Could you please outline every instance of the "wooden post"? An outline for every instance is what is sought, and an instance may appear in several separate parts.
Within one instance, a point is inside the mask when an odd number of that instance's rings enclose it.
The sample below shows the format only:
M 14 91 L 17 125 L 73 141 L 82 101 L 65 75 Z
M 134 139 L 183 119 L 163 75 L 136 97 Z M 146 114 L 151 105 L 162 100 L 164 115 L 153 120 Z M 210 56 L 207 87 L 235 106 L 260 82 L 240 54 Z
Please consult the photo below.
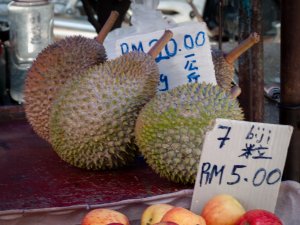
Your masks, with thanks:
M 282 2 L 281 7 L 281 76 L 280 74 L 281 81 L 280 85 L 281 89 L 280 112 L 280 123 L 290 125 L 294 127 L 294 129 L 289 148 L 283 176 L 283 180 L 294 180 L 300 182 L 300 105 L 300 47 L 299 43 L 300 37 L 300 29 L 299 25 L 300 17 L 300 1 L 288 0 Z
M 254 46 L 239 58 L 239 70 L 238 74 L 239 80 L 239 85 L 242 91 L 239 99 L 241 106 L 244 110 L 245 114 L 245 119 L 248 121 L 263 122 L 264 116 L 264 85 L 263 62 L 263 37 L 260 42 Z M 244 0 L 240 1 L 239 12 L 239 40 L 243 40 L 247 38 L 252 32 L 256 32 L 262 36 L 262 25 L 261 4 L 261 0 Z

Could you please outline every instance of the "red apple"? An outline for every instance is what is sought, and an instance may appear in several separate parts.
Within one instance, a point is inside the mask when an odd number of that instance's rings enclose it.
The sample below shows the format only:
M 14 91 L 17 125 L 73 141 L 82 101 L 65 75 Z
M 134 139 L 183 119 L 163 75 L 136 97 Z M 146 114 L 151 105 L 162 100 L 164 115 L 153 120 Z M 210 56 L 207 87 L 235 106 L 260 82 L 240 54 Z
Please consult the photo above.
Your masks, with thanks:
M 167 221 L 165 222 L 159 222 L 152 225 L 180 225 L 174 222 Z
M 110 224 L 119 225 L 130 225 L 127 216 L 117 211 L 105 208 L 98 208 L 100 209 L 96 209 L 92 210 L 85 215 L 82 221 L 82 224 L 80 225 L 106 225 Z
M 213 197 L 207 202 L 205 204 L 202 210 L 201 215 L 205 220 L 207 225 L 235 225 L 238 220 L 246 211 L 239 201 L 234 197 L 230 195 L 226 194 L 220 194 Z
M 279 218 L 275 214 L 270 212 L 266 210 L 258 209 L 254 209 L 248 211 L 240 218 L 236 224 L 237 225 L 283 225 L 283 224 Z
M 121 223 L 108 223 L 110 224 L 106 224 L 109 225 L 125 225 Z
M 174 207 L 165 213 L 160 222 L 171 222 L 176 223 L 180 225 L 206 225 L 206 223 L 203 217 L 194 213 L 191 211 L 187 209 L 180 207 Z

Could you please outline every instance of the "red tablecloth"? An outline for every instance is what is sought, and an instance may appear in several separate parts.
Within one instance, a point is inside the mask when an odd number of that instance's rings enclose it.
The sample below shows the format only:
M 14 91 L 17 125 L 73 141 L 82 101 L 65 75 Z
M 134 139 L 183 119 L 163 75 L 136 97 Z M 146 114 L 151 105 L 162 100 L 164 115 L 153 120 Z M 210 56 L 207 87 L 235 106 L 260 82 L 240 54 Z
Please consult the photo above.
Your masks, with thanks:
M 20 108 L 16 107 L 17 110 L 7 110 L 3 113 L 0 106 L 0 206 L 0 210 L 60 207 L 83 204 L 100 204 L 119 201 L 127 199 L 143 198 L 177 191 L 194 187 L 185 185 L 176 184 L 160 177 L 151 170 L 146 164 L 142 158 L 138 158 L 135 163 L 125 168 L 111 171 L 89 171 L 73 167 L 61 160 L 53 150 L 50 144 L 38 137 L 31 128 Z

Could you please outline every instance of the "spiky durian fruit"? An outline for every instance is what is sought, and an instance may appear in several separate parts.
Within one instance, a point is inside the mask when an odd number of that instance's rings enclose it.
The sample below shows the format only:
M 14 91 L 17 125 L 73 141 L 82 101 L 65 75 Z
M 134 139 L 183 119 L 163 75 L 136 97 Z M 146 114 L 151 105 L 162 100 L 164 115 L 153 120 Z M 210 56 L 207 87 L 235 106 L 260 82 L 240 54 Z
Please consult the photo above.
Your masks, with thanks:
M 213 49 L 212 52 L 212 56 L 215 72 L 217 83 L 218 85 L 226 90 L 230 90 L 232 86 L 232 80 L 234 76 L 234 66 L 232 63 L 228 63 L 224 56 L 224 53 L 220 50 Z
M 134 159 L 135 155 L 135 151 L 127 148 L 131 145 L 134 135 L 134 131 L 135 121 L 140 109 L 149 99 L 155 95 L 159 79 L 158 67 L 152 57 L 144 53 L 133 52 L 122 56 L 112 61 L 108 61 L 104 64 L 92 68 L 88 70 L 78 79 L 71 82 L 66 85 L 53 105 L 50 120 L 50 132 L 51 142 L 54 149 L 62 159 L 71 164 L 78 167 L 96 170 L 97 169 L 109 169 L 118 167 L 126 164 Z
M 49 139 L 49 129 L 48 124 L 50 108 L 53 100 L 63 84 L 71 77 L 77 76 L 80 71 L 93 65 L 101 63 L 106 59 L 106 55 L 103 46 L 98 44 L 96 41 L 91 41 L 83 37 L 76 36 L 63 39 L 50 45 L 41 52 L 33 63 L 27 74 L 24 90 L 24 99 L 25 101 L 24 106 L 27 118 L 35 131 L 39 136 L 48 141 Z
M 212 57 L 214 65 L 216 78 L 218 85 L 226 90 L 230 90 L 232 86 L 232 82 L 234 77 L 234 64 L 235 60 L 256 43 L 258 43 L 260 39 L 260 36 L 256 33 L 252 33 L 251 35 L 228 53 L 226 55 L 223 51 L 214 49 L 212 51 Z
M 106 53 L 103 44 L 104 39 L 108 33 L 118 16 L 118 12 L 112 12 L 111 16 L 103 28 L 95 39 L 86 38 L 81 36 L 71 36 L 57 41 L 51 44 L 39 53 L 27 73 L 24 88 L 24 106 L 27 119 L 37 134 L 45 140 L 49 141 L 49 116 L 52 103 L 62 86 L 69 79 L 77 76 L 82 71 L 94 65 L 96 65 L 106 61 Z
M 65 161 L 77 167 L 95 170 L 102 170 L 115 168 L 126 165 L 134 159 L 136 152 L 136 148 L 131 148 L 134 138 L 134 128 L 136 119 L 139 112 L 143 105 L 156 94 L 159 81 L 159 71 L 154 59 L 165 45 L 172 38 L 172 31 L 166 31 L 163 35 L 153 47 L 149 50 L 148 54 L 141 52 L 131 52 L 92 68 L 87 71 L 77 79 L 70 82 L 60 91 L 60 96 L 53 105 L 50 118 L 50 137 L 52 146 L 59 156 Z
M 205 133 L 212 128 L 213 124 L 215 118 L 223 118 L 241 120 L 243 119 L 243 114 L 236 99 L 232 98 L 229 93 L 220 87 L 209 84 L 201 83 L 203 84 L 188 84 L 177 87 L 167 92 L 159 94 L 144 106 L 139 115 L 136 123 L 135 132 L 137 146 L 149 165 L 158 173 L 162 176 L 175 182 L 184 183 L 194 183 L 201 154 Z

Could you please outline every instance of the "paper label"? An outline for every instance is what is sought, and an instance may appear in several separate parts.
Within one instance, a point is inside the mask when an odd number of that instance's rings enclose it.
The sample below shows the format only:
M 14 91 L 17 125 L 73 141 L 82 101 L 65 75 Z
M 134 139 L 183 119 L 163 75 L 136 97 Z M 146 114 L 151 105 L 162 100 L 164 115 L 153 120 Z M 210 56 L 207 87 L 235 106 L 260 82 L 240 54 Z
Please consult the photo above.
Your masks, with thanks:
M 203 150 L 198 169 L 191 206 L 191 211 L 200 213 L 204 205 L 209 199 L 218 194 L 229 194 L 237 198 L 246 210 L 261 208 L 273 212 L 275 208 L 288 148 L 293 129 L 291 126 L 239 121 L 222 119 L 217 119 L 214 127 L 212 131 L 208 132 L 204 143 Z
M 187 25 L 177 27 L 169 29 L 173 32 L 173 37 L 155 59 L 158 64 L 160 75 L 160 84 L 158 88 L 159 92 L 167 91 L 177 86 L 184 84 L 197 82 L 199 83 L 204 81 L 208 83 L 217 84 L 216 81 L 214 67 L 212 59 L 210 44 L 208 36 L 207 35 L 205 23 L 192 23 Z M 152 47 L 163 34 L 163 30 L 151 33 L 133 36 L 117 40 L 116 45 L 116 52 L 117 56 L 136 50 L 146 52 Z

